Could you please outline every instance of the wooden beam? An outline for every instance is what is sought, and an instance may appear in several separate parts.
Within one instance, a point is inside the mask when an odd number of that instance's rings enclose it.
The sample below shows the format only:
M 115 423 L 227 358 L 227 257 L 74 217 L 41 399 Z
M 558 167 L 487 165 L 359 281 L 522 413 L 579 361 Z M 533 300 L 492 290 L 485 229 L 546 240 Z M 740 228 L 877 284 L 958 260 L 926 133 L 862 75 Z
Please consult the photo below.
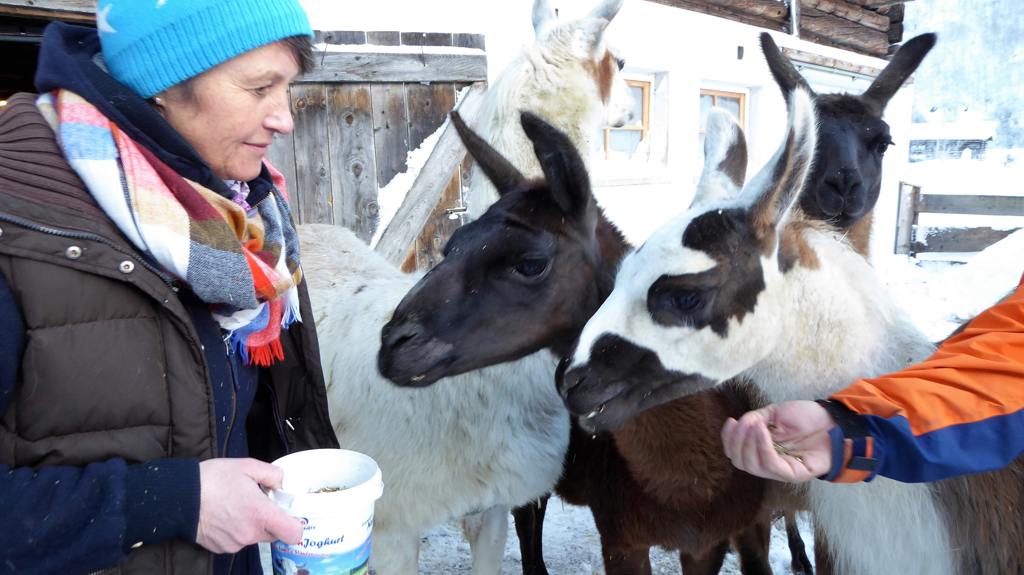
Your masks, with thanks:
M 777 31 L 789 32 L 789 27 L 787 19 L 788 11 L 783 4 L 772 2 L 767 8 L 763 2 L 758 6 L 759 10 L 755 13 L 742 11 L 747 3 L 731 2 L 724 0 L 705 2 L 693 0 L 647 0 L 654 3 L 706 14 Z
M 911 244 L 911 248 L 914 253 L 929 252 L 948 252 L 955 253 L 980 251 L 1014 233 L 1017 229 L 1001 230 L 993 229 L 989 227 L 963 228 L 940 228 L 918 227 L 916 237 L 925 236 L 920 240 L 916 240 Z
M 805 63 L 829 68 L 875 78 L 881 71 L 881 69 L 869 66 L 859 65 L 840 59 L 822 56 L 821 55 L 786 47 L 782 47 L 782 54 L 795 63 Z
M 869 9 L 885 8 L 886 7 L 903 4 L 913 0 L 847 0 L 847 1 Z
M 293 188 L 295 195 L 300 195 L 297 218 L 300 223 L 335 223 L 333 217 L 333 201 L 330 170 L 331 160 L 329 148 L 326 144 L 328 140 L 327 123 L 328 107 L 326 89 L 325 85 L 292 85 L 290 89 L 292 101 L 292 111 L 295 129 L 292 134 L 296 167 L 296 179 Z
M 426 163 L 409 190 L 402 203 L 375 246 L 375 251 L 397 266 L 401 266 L 405 260 L 411 245 L 417 239 L 446 189 L 453 174 L 466 154 L 466 150 L 450 122 L 447 122 Z M 480 82 L 473 85 L 460 103 L 459 112 L 471 126 L 476 119 L 486 84 Z
M 921 196 L 917 209 L 919 213 L 934 213 L 997 216 L 1009 216 L 1020 217 L 1024 216 L 1024 196 L 990 196 L 926 194 Z
M 845 2 L 834 0 L 800 0 L 802 8 L 812 8 L 865 26 L 881 32 L 887 32 L 891 23 L 888 17 Z
M 900 254 L 909 254 L 912 249 L 913 233 L 917 220 L 917 211 L 920 194 L 920 187 L 904 182 L 900 182 L 895 244 L 893 253 Z
M 369 242 L 375 231 L 378 219 L 378 188 L 371 100 L 371 87 L 366 84 L 346 84 L 331 85 L 327 87 L 328 114 L 327 119 L 327 141 L 330 157 L 333 221 L 352 230 L 360 239 Z
M 311 73 L 299 77 L 296 81 L 300 83 L 323 82 L 468 82 L 487 81 L 487 63 L 485 55 L 461 54 L 364 52 L 332 52 L 319 52 L 316 56 L 318 64 Z
M 879 57 L 883 57 L 888 53 L 889 45 L 887 33 L 871 29 L 854 22 L 825 13 L 813 8 L 802 9 L 800 28 L 801 34 L 805 31 L 827 39 L 832 45 Z
M 857 22 L 845 19 L 809 6 L 801 12 L 800 31 L 801 38 L 818 44 L 832 46 L 882 58 L 888 54 L 890 46 L 886 32 L 876 30 Z M 767 0 L 647 0 L 652 2 L 706 14 L 773 30 L 789 33 L 788 9 L 782 2 Z
M 94 23 L 95 17 L 96 0 L 0 0 L 0 15 L 5 15 L 21 17 L 33 17 L 82 23 Z

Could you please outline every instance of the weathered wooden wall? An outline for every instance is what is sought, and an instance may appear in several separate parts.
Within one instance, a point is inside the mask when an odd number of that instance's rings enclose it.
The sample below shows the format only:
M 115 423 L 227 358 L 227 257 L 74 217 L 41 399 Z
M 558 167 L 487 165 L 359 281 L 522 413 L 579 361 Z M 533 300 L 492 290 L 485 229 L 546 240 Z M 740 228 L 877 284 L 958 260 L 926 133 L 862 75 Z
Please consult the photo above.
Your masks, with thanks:
M 462 34 L 419 34 L 347 31 L 318 33 L 321 40 L 366 45 L 358 50 L 333 49 L 317 55 L 318 69 L 298 79 L 291 87 L 291 101 L 295 127 L 293 134 L 276 140 L 268 157 L 289 181 L 297 218 L 300 223 L 328 223 L 346 226 L 368 242 L 378 225 L 377 191 L 405 170 L 408 153 L 416 149 L 443 124 L 461 89 L 473 82 L 486 81 L 486 60 L 481 51 L 453 50 L 453 54 L 431 54 L 432 58 L 420 58 L 408 53 L 373 52 L 375 45 L 439 45 L 457 48 L 483 48 L 483 36 Z M 449 219 L 447 211 L 462 205 L 462 170 L 456 170 L 445 188 L 442 199 L 407 258 L 405 268 L 426 267 L 436 262 L 445 241 L 461 219 Z

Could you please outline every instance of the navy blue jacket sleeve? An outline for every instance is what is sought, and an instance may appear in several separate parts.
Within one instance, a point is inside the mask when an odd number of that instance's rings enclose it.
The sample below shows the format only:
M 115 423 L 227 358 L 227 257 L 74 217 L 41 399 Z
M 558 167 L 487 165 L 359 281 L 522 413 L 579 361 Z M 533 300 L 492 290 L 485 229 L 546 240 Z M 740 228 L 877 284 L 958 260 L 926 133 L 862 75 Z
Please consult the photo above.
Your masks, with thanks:
M 135 544 L 155 543 L 174 538 L 195 541 L 199 507 L 199 470 L 197 461 L 188 459 L 158 460 L 129 466 L 120 458 L 81 467 L 0 468 L 0 573 L 47 573 L 88 572 L 113 566 L 120 562 Z M 25 329 L 17 303 L 4 278 L 0 274 L 0 414 L 6 412 L 16 391 L 20 364 L 25 340 Z

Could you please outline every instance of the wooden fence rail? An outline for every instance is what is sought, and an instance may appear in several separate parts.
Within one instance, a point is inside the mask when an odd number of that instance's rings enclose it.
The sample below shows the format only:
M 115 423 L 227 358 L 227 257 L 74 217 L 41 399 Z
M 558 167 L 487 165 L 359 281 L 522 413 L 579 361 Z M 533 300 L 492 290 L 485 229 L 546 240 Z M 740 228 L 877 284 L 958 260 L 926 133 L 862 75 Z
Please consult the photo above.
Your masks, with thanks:
M 958 195 L 924 194 L 918 186 L 901 181 L 897 226 L 895 253 L 914 255 L 925 252 L 974 252 L 979 251 L 1004 238 L 1018 229 L 994 229 L 990 227 L 953 227 L 931 228 L 918 225 L 919 215 L 924 213 L 991 216 L 1009 216 L 1024 217 L 1024 196 Z

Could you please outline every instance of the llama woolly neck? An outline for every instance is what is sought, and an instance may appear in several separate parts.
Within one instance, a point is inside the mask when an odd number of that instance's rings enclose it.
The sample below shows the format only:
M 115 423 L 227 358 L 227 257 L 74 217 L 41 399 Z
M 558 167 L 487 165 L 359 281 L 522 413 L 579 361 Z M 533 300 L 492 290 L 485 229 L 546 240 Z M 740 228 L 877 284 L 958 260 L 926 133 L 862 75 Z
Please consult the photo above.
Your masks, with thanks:
M 863 256 L 853 251 L 839 232 L 807 227 L 800 231 L 801 238 L 816 257 L 819 266 L 813 269 L 798 263 L 785 273 L 765 269 L 772 278 L 764 295 L 766 307 L 783 311 L 765 322 L 776 325 L 767 356 L 744 373 L 774 402 L 822 397 L 843 388 L 857 378 L 877 375 L 899 369 L 930 354 L 933 347 L 887 293 L 870 264 Z

